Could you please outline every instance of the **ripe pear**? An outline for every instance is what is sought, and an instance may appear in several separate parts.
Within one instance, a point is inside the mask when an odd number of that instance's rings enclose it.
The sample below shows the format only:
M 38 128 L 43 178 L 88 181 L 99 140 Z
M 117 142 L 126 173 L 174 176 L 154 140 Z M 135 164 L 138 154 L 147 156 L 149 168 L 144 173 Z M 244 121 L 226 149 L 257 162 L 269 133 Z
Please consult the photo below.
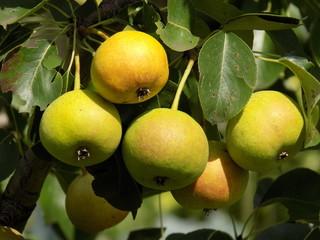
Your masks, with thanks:
M 191 184 L 183 188 L 170 191 L 175 200 L 182 206 L 189 209 L 197 209 L 210 210 L 229 207 L 238 201 L 244 193 L 248 183 L 249 175 L 249 171 L 243 169 L 236 165 L 229 155 L 227 151 L 225 143 L 217 141 L 209 141 L 209 158 L 205 170 L 199 178 Z
M 84 174 L 78 176 L 73 180 L 69 186 L 66 194 L 65 205 L 66 211 L 69 218 L 72 223 L 80 230 L 84 232 L 91 233 L 96 233 L 98 232 L 114 226 L 118 224 L 125 219 L 129 212 L 120 210 L 114 207 L 110 204 L 103 198 L 95 195 L 91 185 L 94 178 L 92 175 L 87 172 L 82 173 Z
M 50 154 L 64 163 L 76 166 L 87 166 L 96 164 L 105 160 L 112 155 L 120 143 L 122 132 L 121 120 L 118 112 L 114 105 L 101 97 L 98 93 L 87 90 L 73 90 L 62 95 L 51 103 L 45 111 L 41 119 L 40 126 L 40 139 L 43 145 Z
M 6 226 L 0 226 L 0 239 L 3 240 L 25 240 L 25 239 L 21 234 L 21 233 L 14 229 Z
M 124 136 L 122 146 L 122 155 L 127 168 L 131 175 L 137 182 L 146 187 L 165 191 L 184 187 L 192 182 L 201 175 L 205 168 L 209 154 L 207 138 L 201 126 L 190 116 L 182 111 L 165 108 L 156 108 L 138 117 L 131 123 Z
M 153 37 L 143 32 L 137 31 L 122 31 L 113 35 L 99 46 L 93 58 L 91 66 L 91 79 L 96 90 L 105 98 L 111 102 L 116 103 L 124 103 L 129 104 L 142 102 L 151 98 L 161 91 L 168 79 L 169 71 L 167 55 L 162 45 Z
M 297 153 L 303 147 L 304 131 L 304 119 L 296 103 L 293 99 L 278 91 L 264 90 L 265 91 L 254 92 L 242 111 L 228 122 L 226 132 L 226 142 L 228 150 L 233 160 L 241 167 L 245 169 L 259 172 L 271 170 L 280 166 L 285 160 L 289 159 Z

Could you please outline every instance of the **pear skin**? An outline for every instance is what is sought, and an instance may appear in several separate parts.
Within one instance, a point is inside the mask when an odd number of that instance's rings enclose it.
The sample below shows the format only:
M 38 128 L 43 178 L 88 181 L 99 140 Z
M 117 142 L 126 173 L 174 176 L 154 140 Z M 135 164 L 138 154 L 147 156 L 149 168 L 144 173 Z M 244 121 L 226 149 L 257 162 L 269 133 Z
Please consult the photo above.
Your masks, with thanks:
M 106 229 L 114 226 L 118 224 L 125 219 L 129 212 L 120 210 L 114 207 L 110 204 L 103 198 L 95 195 L 91 184 L 94 178 L 91 174 L 85 172 L 85 173 L 76 177 L 71 183 L 68 188 L 66 195 L 65 205 L 68 217 L 75 226 L 80 230 L 84 232 L 91 233 L 96 233 Z
M 131 104 L 145 101 L 156 95 L 164 86 L 168 82 L 169 70 L 168 61 L 166 52 L 161 44 L 153 37 L 143 32 L 137 31 L 122 31 L 113 35 L 99 46 L 93 58 L 91 66 L 91 79 L 94 86 L 99 93 L 110 102 L 121 104 Z
M 249 176 L 249 172 L 236 165 L 229 155 L 224 143 L 217 141 L 209 141 L 209 158 L 205 170 L 199 178 L 191 184 L 181 189 L 171 191 L 173 197 L 180 205 L 186 208 L 195 210 L 200 209 L 206 210 L 211 210 L 229 207 L 238 201 L 244 193 L 248 183 Z
M 293 157 L 302 147 L 305 134 L 304 123 L 304 119 L 297 104 L 291 98 L 280 92 L 269 90 L 254 92 L 248 102 L 240 113 L 228 121 L 226 132 L 226 144 L 231 157 L 238 165 L 245 169 L 259 172 L 272 170 L 278 167 L 285 161 Z
M 208 144 L 206 136 L 201 126 L 190 116 L 182 111 L 165 108 L 158 108 L 150 111 L 135 119 L 128 128 L 123 139 L 122 148 L 122 155 L 127 168 L 131 175 L 137 182 L 146 187 L 165 191 L 180 188 L 189 184 L 202 174 L 205 168 L 208 157 Z

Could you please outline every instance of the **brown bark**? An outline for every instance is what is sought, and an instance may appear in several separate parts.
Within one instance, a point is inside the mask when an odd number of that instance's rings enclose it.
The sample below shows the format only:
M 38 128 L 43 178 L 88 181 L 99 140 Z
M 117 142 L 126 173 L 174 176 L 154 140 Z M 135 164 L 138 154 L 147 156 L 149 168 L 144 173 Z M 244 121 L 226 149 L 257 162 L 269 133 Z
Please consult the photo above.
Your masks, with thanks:
M 4 192 L 1 196 L 0 209 L 0 225 L 4 225 L 12 227 L 20 231 L 22 231 L 27 221 L 35 207 L 40 194 L 43 183 L 53 163 L 40 160 L 29 148 L 20 160 L 15 172 L 9 181 Z

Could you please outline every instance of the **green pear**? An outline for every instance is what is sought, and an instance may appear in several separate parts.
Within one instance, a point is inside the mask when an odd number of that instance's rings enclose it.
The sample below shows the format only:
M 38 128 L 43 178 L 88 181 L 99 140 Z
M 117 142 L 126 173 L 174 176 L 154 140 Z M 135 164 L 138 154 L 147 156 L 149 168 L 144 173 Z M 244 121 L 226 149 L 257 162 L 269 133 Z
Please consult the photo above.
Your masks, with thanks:
M 131 124 L 127 130 L 123 139 L 122 150 L 123 158 L 127 168 L 134 179 L 142 185 L 149 188 L 163 190 L 170 190 L 180 188 L 189 184 L 201 175 L 205 168 L 208 157 L 208 144 L 206 136 L 201 126 L 190 116 L 182 111 L 165 108 L 156 108 L 136 118 Z
M 114 153 L 120 142 L 122 134 L 122 129 L 121 120 L 118 112 L 114 105 L 101 97 L 98 93 L 87 90 L 73 90 L 62 95 L 51 103 L 45 111 L 41 119 L 39 132 L 41 141 L 46 150 L 53 156 L 63 162 L 75 166 L 87 166 L 96 164 L 105 160 Z
M 76 177 L 70 184 L 66 193 L 65 206 L 67 214 L 71 222 L 80 230 L 84 232 L 91 233 L 96 233 L 116 225 L 123 221 L 125 219 L 129 212 L 118 209 L 114 207 L 103 198 L 95 195 L 95 194 L 92 188 L 92 182 L 95 178 L 87 172 L 84 172 L 83 174 Z
M 241 198 L 245 191 L 248 183 L 249 175 L 249 171 L 242 169 L 232 160 L 227 151 L 225 143 L 217 141 L 209 141 L 209 158 L 205 170 L 199 178 L 191 184 L 183 188 L 170 191 L 175 200 L 182 206 L 189 209 L 197 209 L 210 210 L 229 207 L 235 203 Z
M 245 169 L 255 171 L 266 171 L 274 169 L 280 166 L 284 161 L 293 157 L 303 146 L 304 134 L 304 119 L 296 103 L 291 98 L 280 92 L 268 90 L 253 93 L 243 110 L 228 122 L 226 132 L 226 144 L 231 157 L 239 166 Z

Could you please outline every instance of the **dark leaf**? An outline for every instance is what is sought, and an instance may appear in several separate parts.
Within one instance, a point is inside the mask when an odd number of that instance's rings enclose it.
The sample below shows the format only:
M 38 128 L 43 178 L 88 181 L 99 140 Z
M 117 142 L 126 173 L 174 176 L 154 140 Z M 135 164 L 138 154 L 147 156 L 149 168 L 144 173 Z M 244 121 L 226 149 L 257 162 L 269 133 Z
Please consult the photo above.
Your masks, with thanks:
M 192 4 L 193 4 L 197 11 L 201 12 L 222 24 L 223 23 L 224 23 L 229 19 L 240 15 L 244 13 L 239 9 L 233 5 L 232 5 L 220 0 L 200 0 L 202 1 L 195 0 L 191 0 Z
M 147 228 L 147 229 L 138 230 L 130 232 L 130 234 L 127 240 L 157 240 L 161 239 L 162 233 L 163 230 L 159 228 L 150 228 L 152 229 Z
M 263 13 L 247 13 L 242 15 L 235 17 L 229 20 L 225 23 L 223 27 L 225 31 L 244 30 L 277 30 L 290 29 L 298 26 L 301 20 L 294 18 L 279 15 Z
M 298 168 L 282 175 L 275 180 L 265 194 L 260 202 L 259 206 L 263 206 L 274 203 L 278 202 L 285 206 L 288 210 L 289 217 L 291 221 L 304 220 L 308 222 L 315 222 L 319 223 L 320 199 L 320 175 L 312 170 L 304 168 Z
M 19 153 L 17 144 L 14 140 L 14 136 L 13 134 L 2 129 L 0 129 L 0 153 L 1 157 L 0 160 L 0 164 L 1 168 L 0 169 L 0 182 L 8 177 L 14 170 L 19 160 Z
M 116 152 L 115 154 L 105 161 L 103 163 L 92 166 L 86 168 L 94 177 L 92 184 L 93 189 L 96 195 L 104 198 L 112 205 L 117 208 L 122 210 L 131 211 L 135 214 L 137 210 L 141 206 L 142 202 L 141 192 L 141 188 L 132 178 L 125 166 L 120 153 Z
M 13 24 L 8 27 L 7 30 L 0 31 L 0 60 L 1 60 L 6 56 L 4 55 L 10 52 L 10 51 L 24 43 L 30 36 L 34 30 L 34 28 L 39 25 L 37 24 L 26 24 L 22 26 L 18 24 Z
M 306 224 L 294 223 L 284 223 L 286 224 L 282 224 L 271 227 L 265 230 L 259 234 L 258 235 L 255 239 L 258 240 L 271 240 L 269 239 L 276 240 L 300 240 L 305 239 L 305 237 L 309 234 L 310 230 L 311 232 L 310 225 Z
M 200 229 L 186 234 L 182 234 L 178 233 L 172 234 L 167 237 L 166 240 L 232 240 L 232 238 L 229 234 L 219 231 L 211 229 Z
M 263 197 L 273 182 L 273 179 L 269 178 L 263 178 L 258 182 L 258 186 L 254 196 L 254 207 L 256 208 L 261 202 L 263 198 Z

